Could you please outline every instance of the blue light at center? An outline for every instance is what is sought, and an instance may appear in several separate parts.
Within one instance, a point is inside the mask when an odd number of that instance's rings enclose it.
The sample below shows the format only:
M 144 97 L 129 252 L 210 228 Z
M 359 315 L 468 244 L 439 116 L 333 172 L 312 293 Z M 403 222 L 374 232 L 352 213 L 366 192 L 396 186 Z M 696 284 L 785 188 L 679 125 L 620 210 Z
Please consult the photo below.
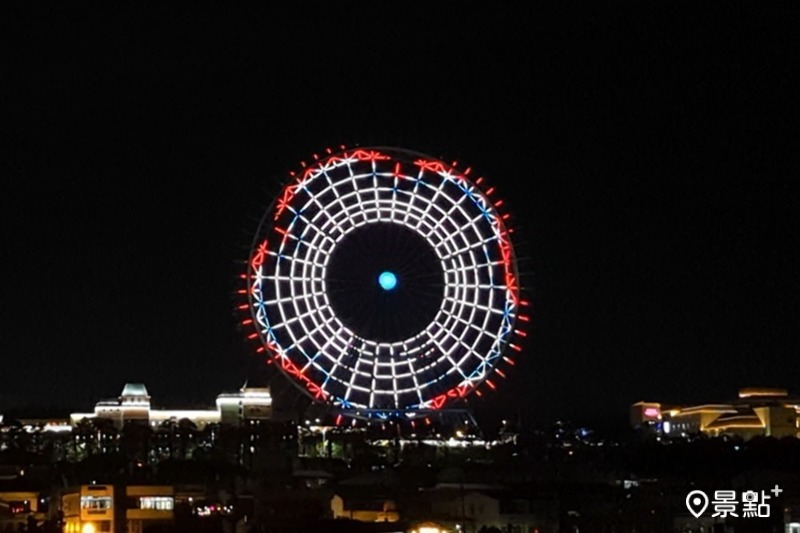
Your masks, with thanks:
M 382 289 L 388 291 L 392 290 L 396 287 L 397 283 L 397 277 L 393 272 L 385 271 L 380 274 L 378 278 L 378 282 Z

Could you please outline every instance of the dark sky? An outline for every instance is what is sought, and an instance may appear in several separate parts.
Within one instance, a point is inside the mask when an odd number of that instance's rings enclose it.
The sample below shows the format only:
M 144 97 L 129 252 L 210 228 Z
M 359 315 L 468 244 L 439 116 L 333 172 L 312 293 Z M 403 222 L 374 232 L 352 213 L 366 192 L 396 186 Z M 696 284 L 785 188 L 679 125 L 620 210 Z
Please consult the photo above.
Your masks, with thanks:
M 468 11 L 465 5 L 305 9 L 292 14 L 154 5 L 119 8 L 60 6 L 51 11 L 0 14 L 8 42 L 1 57 L 0 242 L 4 286 L 0 296 L 0 410 L 29 405 L 87 409 L 97 398 L 117 395 L 125 381 L 144 381 L 160 404 L 204 403 L 264 369 L 237 328 L 232 293 L 257 222 L 288 171 L 309 155 L 331 145 L 398 145 L 472 165 L 488 178 L 511 205 L 534 316 L 530 340 L 515 373 L 481 405 L 504 410 L 516 409 L 539 421 L 562 415 L 583 420 L 625 420 L 627 404 L 642 399 L 683 402 L 727 399 L 741 386 L 768 385 L 800 389 L 800 286 L 797 89 L 798 83 L 797 12 L 754 10 L 700 14 L 670 3 L 596 12 L 538 8 Z

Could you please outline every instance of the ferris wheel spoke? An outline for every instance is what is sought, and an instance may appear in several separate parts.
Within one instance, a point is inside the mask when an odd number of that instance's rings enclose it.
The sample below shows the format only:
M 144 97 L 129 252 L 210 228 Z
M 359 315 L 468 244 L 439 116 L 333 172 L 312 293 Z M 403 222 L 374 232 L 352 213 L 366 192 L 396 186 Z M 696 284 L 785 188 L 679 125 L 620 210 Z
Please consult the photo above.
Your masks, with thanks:
M 320 314 L 320 309 L 314 308 L 304 312 L 297 311 L 294 315 L 272 325 L 273 330 L 289 329 L 293 324 L 300 323 L 302 324 L 302 319 L 310 317 L 316 314 Z M 278 307 L 282 315 L 285 313 L 282 306 Z
M 498 240 L 497 236 L 491 235 L 479 241 L 463 247 L 456 250 L 444 256 L 443 255 L 443 260 L 448 260 L 463 253 L 480 248 L 481 248 L 490 243 L 495 242 Z
M 296 218 L 300 220 L 304 223 L 306 228 L 309 228 L 313 230 L 317 233 L 324 239 L 328 240 L 331 244 L 335 244 L 335 239 L 333 238 L 326 232 L 316 225 L 313 221 L 309 219 L 300 211 L 296 211 L 291 207 L 286 208 L 294 214 Z M 301 237 L 300 241 L 305 242 Z
M 340 212 L 345 212 L 347 208 L 339 191 L 339 185 L 334 183 L 326 170 L 324 174 L 328 187 L 326 191 L 329 189 L 333 192 L 335 199 L 335 203 L 338 207 Z M 343 235 L 346 231 L 346 227 L 341 223 L 336 220 L 335 213 L 331 213 L 329 209 L 317 202 L 321 213 L 324 213 L 328 221 L 333 224 L 337 231 L 337 235 Z
M 436 201 L 441 194 L 446 182 L 441 181 L 434 191 L 432 199 L 428 201 L 422 215 L 415 226 L 416 229 L 419 229 L 420 220 L 427 218 L 429 215 L 430 210 L 436 208 Z
M 444 227 L 448 222 L 452 220 L 452 216 L 457 210 L 465 220 L 470 218 L 462 206 L 468 198 L 466 195 L 462 195 L 457 201 L 453 202 L 449 209 L 445 212 L 443 216 L 436 220 L 435 224 L 432 226 L 435 228 Z
M 443 347 L 438 340 L 434 338 L 432 341 L 434 344 L 440 351 L 442 355 L 450 364 L 452 369 L 458 372 L 462 377 L 466 378 L 466 374 L 462 370 L 459 365 L 451 356 L 448 350 Z
M 335 322 L 336 318 L 333 314 L 330 317 L 324 320 L 313 329 L 307 332 L 301 337 L 297 339 L 290 345 L 286 349 L 287 352 L 297 347 L 309 339 L 312 339 L 314 335 L 323 330 L 332 322 Z M 334 338 L 329 336 L 328 341 L 318 348 L 318 354 L 323 352 L 328 343 Z
M 494 314 L 498 315 L 502 315 L 506 312 L 504 309 L 500 309 L 480 304 L 472 304 L 475 308 Z M 449 296 L 445 296 L 444 299 L 452 302 L 457 305 L 461 302 L 461 301 Z
M 421 403 L 424 401 L 420 384 L 418 378 L 418 376 L 414 368 L 411 360 L 407 358 L 406 362 L 409 368 L 410 374 L 412 378 L 414 386 L 414 390 L 419 401 Z
M 484 314 L 485 318 L 481 326 L 476 325 L 473 321 L 468 320 L 459 315 L 450 312 L 444 309 L 443 312 L 451 319 L 464 325 L 465 327 L 475 331 L 480 336 L 486 336 L 494 339 L 494 335 L 487 332 L 486 328 L 488 325 L 488 317 L 491 315 Z M 448 327 L 447 323 L 441 325 L 443 328 Z
M 474 248 L 481 246 L 490 242 L 498 240 L 498 236 L 493 233 L 476 242 L 469 243 L 465 237 L 466 230 L 474 228 L 476 222 L 485 216 L 481 214 L 478 214 L 471 220 L 459 227 L 442 240 L 441 243 L 443 245 L 448 242 L 453 241 L 457 238 L 460 238 L 468 243 L 464 247 L 456 249 L 456 252 L 446 255 L 445 258 L 448 258 Z
M 471 346 L 465 343 L 461 337 L 457 336 L 449 329 L 443 329 L 444 335 L 448 337 L 454 341 L 462 348 L 466 350 L 465 354 L 458 362 L 459 370 L 462 364 L 464 364 L 466 360 L 470 355 L 475 356 L 477 360 L 481 360 L 484 358 L 476 351 L 474 346 Z

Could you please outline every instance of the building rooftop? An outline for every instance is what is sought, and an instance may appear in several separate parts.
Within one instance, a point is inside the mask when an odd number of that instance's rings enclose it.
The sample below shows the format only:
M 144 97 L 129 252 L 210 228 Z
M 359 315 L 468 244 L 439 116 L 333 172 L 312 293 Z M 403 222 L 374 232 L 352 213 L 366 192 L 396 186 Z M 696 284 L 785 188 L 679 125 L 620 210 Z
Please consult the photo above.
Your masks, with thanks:
M 764 428 L 765 426 L 764 422 L 753 412 L 733 415 L 723 415 L 706 426 L 709 429 L 721 429 L 744 428 Z
M 680 409 L 679 411 L 675 416 L 689 415 L 703 412 L 712 413 L 738 413 L 737 409 L 732 405 L 728 404 L 701 404 L 703 405 L 691 406 Z
M 122 397 L 131 396 L 149 396 L 146 388 L 144 384 L 140 383 L 126 383 L 124 387 L 121 395 Z
M 786 389 L 769 387 L 747 387 L 739 390 L 739 398 L 764 397 L 782 398 L 788 396 L 788 392 Z

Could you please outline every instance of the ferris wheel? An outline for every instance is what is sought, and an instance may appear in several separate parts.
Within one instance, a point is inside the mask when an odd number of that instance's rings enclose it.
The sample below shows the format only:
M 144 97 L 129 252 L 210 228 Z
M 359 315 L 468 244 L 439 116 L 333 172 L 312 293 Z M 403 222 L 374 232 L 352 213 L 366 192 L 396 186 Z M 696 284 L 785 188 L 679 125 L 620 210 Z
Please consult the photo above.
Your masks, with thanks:
M 414 152 L 391 148 L 342 149 L 338 154 L 329 149 L 292 178 L 261 220 L 251 251 L 245 278 L 250 317 L 244 321 L 256 329 L 249 337 L 258 340 L 261 352 L 316 402 L 326 403 L 345 415 L 369 418 L 412 417 L 437 410 L 474 392 L 480 396 L 482 385 L 495 389 L 497 377 L 514 364 L 513 352 L 521 350 L 517 339 L 526 334 L 519 324 L 530 320 L 521 310 L 528 303 L 521 300 L 515 256 L 503 203 L 481 177 L 472 181 L 469 170 Z

